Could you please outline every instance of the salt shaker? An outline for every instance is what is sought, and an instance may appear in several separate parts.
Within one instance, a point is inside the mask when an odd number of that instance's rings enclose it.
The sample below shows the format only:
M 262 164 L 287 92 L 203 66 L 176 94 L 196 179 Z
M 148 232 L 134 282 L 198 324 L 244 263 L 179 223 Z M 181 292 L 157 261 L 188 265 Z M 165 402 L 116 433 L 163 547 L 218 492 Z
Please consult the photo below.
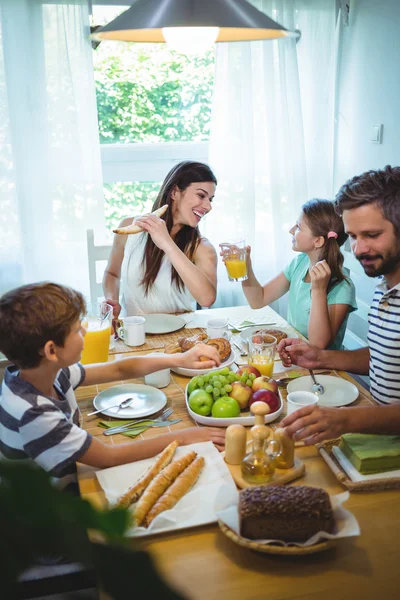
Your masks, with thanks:
M 231 465 L 240 465 L 246 453 L 246 439 L 247 437 L 245 428 L 239 424 L 235 424 L 228 427 L 226 431 L 225 448 L 225 462 Z

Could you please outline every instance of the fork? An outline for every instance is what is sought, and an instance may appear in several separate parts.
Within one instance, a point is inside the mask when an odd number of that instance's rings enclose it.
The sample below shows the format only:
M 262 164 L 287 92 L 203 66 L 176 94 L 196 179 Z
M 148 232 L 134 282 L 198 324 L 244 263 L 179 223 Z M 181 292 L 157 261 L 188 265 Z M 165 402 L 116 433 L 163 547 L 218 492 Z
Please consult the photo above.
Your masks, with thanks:
M 164 427 L 179 423 L 183 419 L 178 419 L 170 420 L 166 419 L 168 420 L 148 422 L 142 426 L 140 424 L 137 428 L 135 423 L 128 426 L 122 426 L 119 428 L 114 428 L 108 430 L 104 432 L 104 435 L 112 435 L 120 433 L 124 433 L 134 431 L 142 431 L 143 429 L 147 430 L 148 428 L 155 427 Z
M 132 426 L 135 426 L 143 422 L 154 422 L 158 423 L 164 421 L 166 421 L 173 412 L 173 410 L 170 406 L 169 408 L 164 409 L 160 416 L 155 419 L 147 419 L 145 418 L 129 422 L 123 425 L 119 425 L 108 429 L 104 432 L 104 435 L 111 435 L 111 433 L 116 431 L 127 429 Z

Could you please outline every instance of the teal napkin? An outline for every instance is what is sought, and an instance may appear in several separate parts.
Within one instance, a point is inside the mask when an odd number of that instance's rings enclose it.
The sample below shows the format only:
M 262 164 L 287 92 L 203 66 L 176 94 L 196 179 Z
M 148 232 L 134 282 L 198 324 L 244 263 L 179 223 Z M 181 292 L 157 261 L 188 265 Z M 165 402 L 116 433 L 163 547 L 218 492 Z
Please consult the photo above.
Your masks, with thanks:
M 151 421 L 145 422 L 140 423 L 137 427 L 135 427 L 119 434 L 132 438 L 136 437 L 150 428 L 146 423 L 151 423 Z M 100 427 L 107 428 L 115 427 L 124 425 L 131 422 L 127 420 L 119 420 L 117 421 L 99 421 L 98 424 Z

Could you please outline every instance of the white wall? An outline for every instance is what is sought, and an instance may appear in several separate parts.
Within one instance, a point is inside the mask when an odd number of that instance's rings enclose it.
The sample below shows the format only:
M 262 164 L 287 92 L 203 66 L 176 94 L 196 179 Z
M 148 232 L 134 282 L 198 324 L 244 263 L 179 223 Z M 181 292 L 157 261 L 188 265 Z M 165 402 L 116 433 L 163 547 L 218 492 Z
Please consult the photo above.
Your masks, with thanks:
M 388 164 L 400 166 L 400 0 L 350 0 L 349 25 L 342 30 L 342 37 L 338 86 L 338 105 L 337 136 L 335 156 L 334 181 L 336 191 L 349 178 L 366 170 L 380 168 Z M 371 300 L 376 280 L 367 278 L 359 265 L 350 257 L 346 257 L 346 264 L 351 269 L 361 310 L 350 318 L 349 329 L 364 340 L 366 335 L 366 310 Z M 371 129 L 374 124 L 384 124 L 383 144 L 375 144 L 370 142 Z

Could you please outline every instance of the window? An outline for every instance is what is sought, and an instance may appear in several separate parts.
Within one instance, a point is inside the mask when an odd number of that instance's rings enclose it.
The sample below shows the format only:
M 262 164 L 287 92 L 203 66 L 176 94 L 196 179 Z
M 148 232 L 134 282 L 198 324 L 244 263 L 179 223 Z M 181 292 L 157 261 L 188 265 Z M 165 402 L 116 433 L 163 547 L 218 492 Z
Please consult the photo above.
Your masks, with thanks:
M 148 210 L 155 198 L 162 180 L 173 164 L 186 159 L 207 161 L 215 60 L 214 48 L 201 55 L 186 56 L 175 52 L 164 44 L 143 44 L 103 41 L 93 51 L 100 142 L 101 142 L 107 230 L 111 230 L 122 217 Z M 126 6 L 103 6 L 93 1 L 93 25 L 104 25 L 125 10 Z

